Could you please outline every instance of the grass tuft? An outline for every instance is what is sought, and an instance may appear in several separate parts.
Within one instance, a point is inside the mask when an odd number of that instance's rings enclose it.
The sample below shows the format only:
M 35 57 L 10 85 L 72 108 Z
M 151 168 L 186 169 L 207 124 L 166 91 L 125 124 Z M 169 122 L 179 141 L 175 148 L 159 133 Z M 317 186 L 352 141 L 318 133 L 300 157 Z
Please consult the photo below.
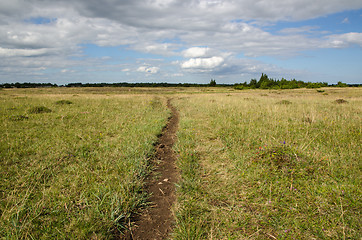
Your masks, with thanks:
M 36 106 L 31 108 L 27 111 L 32 114 L 48 113 L 52 112 L 52 110 L 44 106 Z
M 303 122 L 311 124 L 312 122 L 313 124 L 313 119 L 312 119 L 309 117 L 304 116 L 302 119 Z

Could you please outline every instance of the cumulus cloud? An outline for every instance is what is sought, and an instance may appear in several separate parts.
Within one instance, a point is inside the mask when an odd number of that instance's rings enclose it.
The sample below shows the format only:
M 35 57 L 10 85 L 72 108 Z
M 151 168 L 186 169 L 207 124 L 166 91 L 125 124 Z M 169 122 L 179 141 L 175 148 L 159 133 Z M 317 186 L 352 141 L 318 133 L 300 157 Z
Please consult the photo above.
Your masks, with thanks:
M 205 57 L 209 51 L 209 48 L 207 47 L 191 47 L 184 51 L 183 52 L 183 56 L 186 58 L 192 58 Z
M 328 39 L 325 47 L 338 48 L 344 48 L 350 45 L 354 45 L 354 44 L 358 45 L 362 47 L 362 33 L 352 32 L 351 33 L 347 33 L 343 34 L 335 35 L 328 36 Z
M 139 72 L 143 72 L 149 74 L 155 74 L 159 72 L 160 68 L 158 67 L 151 67 L 145 66 L 141 66 L 136 70 Z
M 219 66 L 224 62 L 224 58 L 216 56 L 212 56 L 214 57 L 206 58 L 192 58 L 182 63 L 181 66 L 184 69 L 205 69 L 203 70 L 211 69 L 215 68 Z

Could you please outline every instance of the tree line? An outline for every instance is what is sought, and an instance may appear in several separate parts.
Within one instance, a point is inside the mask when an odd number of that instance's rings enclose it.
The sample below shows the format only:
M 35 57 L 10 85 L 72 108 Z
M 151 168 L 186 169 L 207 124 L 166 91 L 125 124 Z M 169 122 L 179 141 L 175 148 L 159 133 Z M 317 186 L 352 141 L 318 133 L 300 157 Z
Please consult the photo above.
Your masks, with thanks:
M 283 78 L 280 80 L 273 79 L 268 77 L 267 74 L 262 73 L 262 74 L 259 80 L 253 79 L 251 79 L 249 83 L 245 82 L 243 83 L 235 84 L 234 88 L 242 90 L 243 89 L 285 89 L 308 88 L 334 87 L 336 87 L 361 86 L 361 84 L 349 84 L 343 83 L 340 81 L 336 84 L 332 84 L 330 85 L 326 82 L 306 82 L 299 80 L 294 79 L 290 80 L 287 80 Z
M 342 83 L 341 81 L 336 84 L 329 84 L 326 82 L 304 82 L 300 80 L 293 79 L 291 80 L 287 80 L 283 78 L 280 81 L 269 77 L 265 74 L 263 72 L 259 80 L 251 79 L 249 83 L 245 82 L 244 83 L 228 84 L 218 84 L 215 79 L 211 79 L 211 80 L 208 84 L 188 83 L 129 83 L 125 82 L 117 83 L 71 83 L 63 85 L 59 85 L 52 83 L 32 83 L 28 82 L 20 83 L 19 82 L 13 83 L 8 83 L 0 84 L 0 88 L 32 88 L 55 87 L 233 87 L 240 90 L 247 89 L 284 89 L 307 88 L 336 87 L 358 87 L 362 86 L 362 84 L 350 84 Z
M 217 86 L 219 87 L 234 86 L 229 84 L 216 84 L 216 80 L 212 80 L 210 84 L 187 83 L 129 83 L 125 82 L 117 83 L 80 83 L 82 82 L 75 83 L 71 83 L 63 85 L 59 85 L 50 83 L 27 83 L 29 82 L 22 83 L 16 82 L 18 83 L 8 83 L 0 84 L 0 88 L 30 88 L 53 87 L 202 87 Z

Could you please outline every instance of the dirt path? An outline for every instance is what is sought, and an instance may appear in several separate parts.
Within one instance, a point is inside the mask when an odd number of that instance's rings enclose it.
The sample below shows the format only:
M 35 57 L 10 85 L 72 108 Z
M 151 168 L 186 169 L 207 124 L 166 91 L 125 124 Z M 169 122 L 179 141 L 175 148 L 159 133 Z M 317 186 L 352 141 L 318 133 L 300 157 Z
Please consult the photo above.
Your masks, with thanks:
M 151 202 L 151 206 L 144 210 L 144 212 L 138 217 L 135 220 L 136 227 L 129 233 L 126 239 L 129 240 L 153 240 L 166 239 L 171 231 L 171 227 L 174 220 L 171 212 L 171 208 L 176 198 L 175 195 L 175 184 L 178 179 L 178 173 L 175 165 L 176 157 L 172 147 L 175 142 L 179 119 L 178 111 L 171 105 L 171 99 L 168 99 L 167 106 L 171 111 L 172 113 L 167 124 L 162 132 L 155 147 L 156 153 L 156 158 L 154 161 L 155 170 L 151 174 L 146 180 L 147 182 L 146 189 L 151 195 L 149 201 Z

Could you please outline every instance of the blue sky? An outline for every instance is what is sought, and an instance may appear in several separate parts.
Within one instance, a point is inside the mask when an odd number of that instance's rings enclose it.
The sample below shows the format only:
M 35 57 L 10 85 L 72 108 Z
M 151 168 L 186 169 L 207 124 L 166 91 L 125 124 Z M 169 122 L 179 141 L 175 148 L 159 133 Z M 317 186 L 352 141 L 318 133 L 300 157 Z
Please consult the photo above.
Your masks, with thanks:
M 274 78 L 293 78 L 305 81 L 335 83 L 339 81 L 350 83 L 362 83 L 362 1 L 358 0 L 333 1 L 327 0 L 293 0 L 289 1 L 271 0 L 241 0 L 237 1 L 221 0 L 124 0 L 120 1 L 62 0 L 57 1 L 17 0 L 8 1 L 0 0 L 0 83 L 10 82 L 48 82 L 60 84 L 75 82 L 133 82 L 208 83 L 212 77 L 219 83 L 237 83 L 260 77 L 263 72 Z

